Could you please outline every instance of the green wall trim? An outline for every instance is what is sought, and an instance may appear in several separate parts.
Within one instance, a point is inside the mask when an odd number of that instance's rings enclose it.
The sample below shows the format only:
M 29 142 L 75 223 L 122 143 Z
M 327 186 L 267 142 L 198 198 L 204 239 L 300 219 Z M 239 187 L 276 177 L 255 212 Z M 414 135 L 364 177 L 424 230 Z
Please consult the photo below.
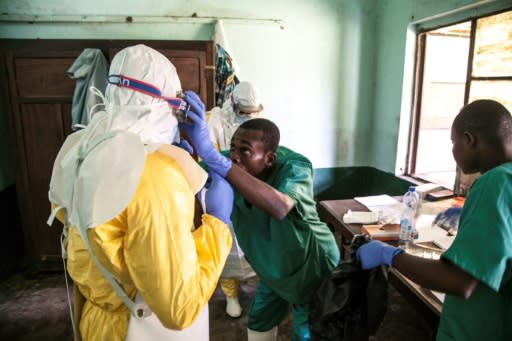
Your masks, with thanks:
M 393 196 L 401 195 L 406 192 L 408 188 L 412 183 L 398 177 L 391 173 L 383 171 L 373 167 L 334 167 L 332 168 L 317 168 L 313 170 L 314 186 L 314 194 L 317 201 L 323 200 L 344 199 L 349 199 L 358 196 L 365 196 L 385 194 Z

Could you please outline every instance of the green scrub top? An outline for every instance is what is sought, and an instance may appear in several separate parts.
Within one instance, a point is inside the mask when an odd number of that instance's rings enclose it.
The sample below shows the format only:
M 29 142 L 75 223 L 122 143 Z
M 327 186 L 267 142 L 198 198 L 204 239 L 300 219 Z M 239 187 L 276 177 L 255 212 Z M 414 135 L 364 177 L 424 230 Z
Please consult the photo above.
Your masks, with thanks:
M 461 214 L 458 233 L 452 245 L 442 256 L 481 281 L 469 299 L 465 299 L 451 295 L 446 295 L 437 336 L 437 340 L 512 340 L 512 163 L 506 163 L 490 170 L 479 177 L 470 189 Z
M 247 259 L 262 281 L 282 298 L 292 303 L 304 303 L 309 302 L 311 295 L 322 279 L 332 272 L 333 268 L 338 264 L 340 253 L 333 234 L 325 224 L 319 220 L 313 195 L 312 165 L 307 158 L 284 147 L 279 147 L 277 151 L 277 158 L 266 181 L 270 185 L 279 191 L 286 194 L 294 200 L 295 208 L 282 220 L 274 219 L 266 213 L 246 202 L 239 194 L 235 192 L 235 200 L 231 218 L 237 239 Z

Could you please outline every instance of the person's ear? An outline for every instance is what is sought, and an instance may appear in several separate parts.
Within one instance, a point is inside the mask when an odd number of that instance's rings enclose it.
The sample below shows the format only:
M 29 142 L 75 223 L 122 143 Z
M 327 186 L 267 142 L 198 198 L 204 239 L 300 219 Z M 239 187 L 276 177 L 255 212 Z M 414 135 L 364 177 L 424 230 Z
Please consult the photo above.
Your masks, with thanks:
M 464 133 L 463 138 L 466 145 L 470 147 L 475 147 L 477 142 L 476 137 L 476 136 L 471 133 L 467 131 L 464 131 Z
M 265 167 L 268 168 L 272 167 L 277 157 L 277 156 L 276 152 L 267 152 L 265 159 Z

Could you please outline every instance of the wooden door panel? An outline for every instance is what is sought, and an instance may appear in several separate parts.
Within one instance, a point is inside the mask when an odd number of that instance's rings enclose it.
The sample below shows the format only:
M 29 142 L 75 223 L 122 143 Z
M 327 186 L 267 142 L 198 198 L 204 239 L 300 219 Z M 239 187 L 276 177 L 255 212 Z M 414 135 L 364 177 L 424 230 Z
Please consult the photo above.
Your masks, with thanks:
M 201 87 L 201 85 L 206 83 L 204 66 L 206 65 L 206 53 L 203 51 L 177 51 L 166 49 L 159 49 L 159 51 L 171 61 L 176 68 L 183 90 L 191 90 L 197 93 L 205 104 L 207 103 L 207 98 L 206 87 Z
M 198 58 L 192 58 L 177 57 L 170 59 L 177 69 L 178 75 L 182 84 L 182 90 L 191 90 L 199 94 L 202 100 L 205 101 L 206 96 L 205 89 L 201 89 L 200 85 L 205 83 L 201 81 L 200 73 L 201 71 L 199 66 L 201 62 Z
M 62 104 L 22 104 L 20 111 L 21 121 L 23 128 L 23 137 L 26 155 L 29 155 L 26 162 L 27 168 L 26 170 L 30 192 L 30 200 L 34 203 L 31 205 L 32 227 L 33 231 L 37 237 L 36 241 L 39 245 L 40 253 L 39 257 L 43 259 L 48 255 L 56 253 L 60 248 L 59 241 L 61 229 L 56 223 L 51 229 L 46 223 L 50 210 L 50 204 L 48 200 L 49 183 L 55 158 L 65 138 L 63 119 L 64 113 Z
M 62 109 L 61 114 L 63 127 L 64 137 L 63 142 L 67 136 L 73 132 L 72 127 L 71 129 L 72 123 L 72 118 L 71 114 L 72 108 L 72 104 L 69 104 L 66 103 L 62 104 Z
M 19 97 L 72 97 L 74 89 L 75 81 L 68 77 L 67 71 L 74 61 L 74 58 L 24 58 L 16 57 L 14 65 L 14 69 L 16 76 L 16 91 Z

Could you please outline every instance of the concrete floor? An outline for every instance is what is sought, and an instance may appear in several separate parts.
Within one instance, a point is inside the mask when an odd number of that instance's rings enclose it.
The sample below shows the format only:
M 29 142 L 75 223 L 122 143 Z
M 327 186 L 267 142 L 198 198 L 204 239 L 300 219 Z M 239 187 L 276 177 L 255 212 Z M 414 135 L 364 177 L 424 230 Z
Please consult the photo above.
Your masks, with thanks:
M 2 280 L 0 284 L 0 339 L 22 341 L 56 340 L 69 341 L 73 340 L 67 300 L 65 281 L 62 273 L 17 273 Z M 411 306 L 404 300 L 400 294 L 390 287 L 389 294 L 388 311 L 376 335 L 371 337 L 370 341 L 428 341 L 431 333 L 427 325 Z M 242 317 L 236 319 L 229 318 L 225 313 L 225 298 L 218 287 L 210 301 L 210 341 L 233 341 L 246 340 L 247 315 L 245 308 Z M 242 282 L 240 300 L 243 307 L 247 308 L 257 285 L 257 279 L 251 279 Z M 279 326 L 279 341 L 290 340 L 290 317 Z

